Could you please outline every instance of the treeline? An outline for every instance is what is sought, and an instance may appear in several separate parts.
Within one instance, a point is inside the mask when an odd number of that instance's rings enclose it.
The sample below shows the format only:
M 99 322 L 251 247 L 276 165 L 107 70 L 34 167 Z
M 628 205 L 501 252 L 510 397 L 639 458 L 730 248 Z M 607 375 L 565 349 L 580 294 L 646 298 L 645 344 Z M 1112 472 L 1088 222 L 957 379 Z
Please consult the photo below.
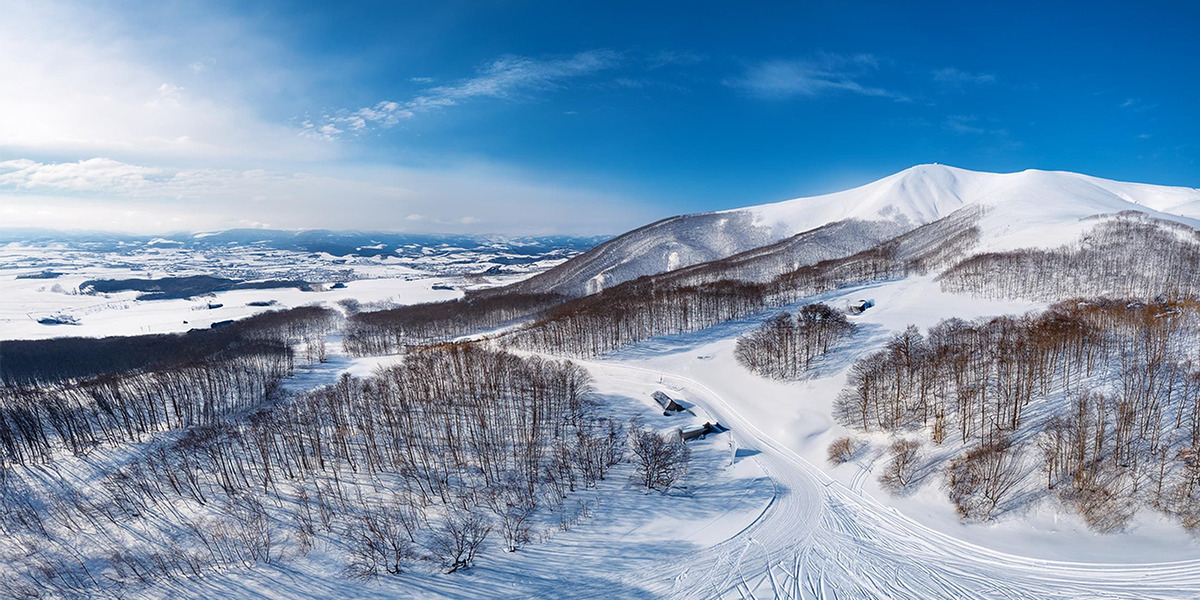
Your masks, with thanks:
M 814 361 L 839 345 L 852 335 L 855 329 L 843 313 L 823 303 L 804 305 L 796 314 L 782 313 L 765 323 L 753 332 L 738 339 L 735 349 L 735 356 L 739 363 L 756 374 L 777 379 L 798 379 L 810 371 Z
M 842 259 L 824 261 L 785 273 L 772 282 L 773 291 L 786 303 L 794 302 L 802 298 L 846 286 L 924 274 L 953 262 L 978 243 L 979 236 L 978 221 L 984 212 L 982 208 L 970 206 L 956 211 L 941 219 L 895 237 L 875 247 Z
M 823 261 L 847 257 L 874 247 L 900 234 L 906 227 L 894 221 L 867 221 L 848 219 L 828 224 L 815 229 L 799 233 L 787 239 L 721 259 L 702 263 L 670 271 L 659 276 L 658 280 L 678 286 L 696 285 L 724 280 L 733 280 L 766 284 L 781 274 Z
M 101 339 L 63 338 L 43 341 L 14 343 L 24 360 L 42 359 L 46 364 L 32 363 L 31 368 L 13 371 L 15 381 L 0 387 L 0 464 L 30 465 L 50 462 L 59 451 L 81 456 L 99 445 L 113 446 L 141 440 L 160 432 L 216 425 L 229 416 L 247 411 L 270 399 L 283 378 L 291 373 L 294 362 L 292 344 L 323 334 L 333 325 L 336 313 L 318 307 L 264 314 L 221 329 L 180 335 Z M 85 351 L 130 353 L 124 357 L 86 356 Z M 89 375 L 107 365 L 120 367 L 101 375 Z
M 360 356 L 396 353 L 408 347 L 447 342 L 464 335 L 495 328 L 514 321 L 540 314 L 549 308 L 565 301 L 565 297 L 555 294 L 517 294 L 485 296 L 468 293 L 467 297 L 451 301 L 419 304 L 378 311 L 359 312 L 349 316 L 344 337 L 344 349 L 353 356 Z
M 1150 299 L 1160 295 L 1175 297 L 1192 297 L 1200 295 L 1200 232 L 1176 222 L 1150 217 L 1140 212 L 1129 211 L 1107 217 L 1073 244 L 1050 250 L 1029 249 L 1010 252 L 980 254 L 963 261 L 938 277 L 944 291 L 993 298 L 1025 298 L 1047 301 L 1057 301 L 1076 296 L 1100 296 Z
M 194 329 L 185 333 L 106 337 L 102 338 L 69 337 L 40 340 L 17 340 L 0 342 L 0 383 L 14 387 L 30 387 L 102 375 L 111 375 L 162 368 L 198 362 L 229 352 L 236 352 L 240 346 L 279 342 L 293 343 L 323 335 L 331 330 L 339 317 L 335 311 L 315 306 L 306 306 L 283 311 L 264 312 L 216 329 Z
M 393 353 L 408 347 L 438 343 L 531 318 L 533 323 L 501 336 L 506 344 L 579 356 L 595 356 L 656 336 L 695 331 L 844 286 L 926 273 L 959 257 L 977 242 L 981 209 L 969 207 L 858 253 L 794 267 L 801 254 L 817 256 L 842 254 L 855 244 L 824 248 L 832 242 L 822 230 L 803 234 L 783 245 L 788 252 L 798 253 L 795 262 L 751 254 L 629 281 L 588 296 L 573 299 L 557 294 L 501 293 L 497 290 L 469 293 L 464 299 L 352 314 L 348 321 L 344 345 L 349 353 L 360 356 Z M 871 228 L 853 223 L 844 225 L 867 237 L 882 235 L 886 228 Z M 730 278 L 744 276 L 752 280 Z
M 845 425 L 863 431 L 925 431 L 936 445 L 951 440 L 965 449 L 947 468 L 947 488 L 964 518 L 988 518 L 1008 499 L 1024 475 L 1022 457 L 1039 456 L 1045 487 L 1079 510 L 1091 526 L 1104 531 L 1122 525 L 1140 504 L 1179 517 L 1189 527 L 1200 525 L 1200 465 L 1195 458 L 1200 446 L 1200 367 L 1195 345 L 1200 338 L 1200 304 L 1193 301 L 1139 302 L 1100 300 L 1057 303 L 1041 314 L 972 321 L 945 320 L 923 335 L 912 326 L 850 369 L 847 386 L 836 401 L 836 417 Z M 893 464 L 913 462 L 895 451 Z
M 730 281 L 722 281 L 696 286 L 660 288 L 649 278 L 641 278 L 548 310 L 546 317 L 528 327 L 505 335 L 501 338 L 504 343 L 519 347 L 584 357 L 597 356 L 652 337 L 699 330 L 761 311 L 766 307 L 766 291 L 764 285 Z
M 975 225 L 980 214 L 977 209 L 964 209 L 938 221 L 897 237 L 877 247 L 843 258 L 823 261 L 787 272 L 764 284 L 730 280 L 695 285 L 679 286 L 671 284 L 671 274 L 640 278 L 546 310 L 546 315 L 529 326 L 504 335 L 502 341 L 510 345 L 542 351 L 586 357 L 599 355 L 658 336 L 693 332 L 845 286 L 922 274 L 959 256 L 976 242 L 979 233 Z
M 317 546 L 343 559 L 344 575 L 367 578 L 399 573 L 430 561 L 449 573 L 469 566 L 488 541 L 511 552 L 532 540 L 535 510 L 543 506 L 560 517 L 560 527 L 567 530 L 581 514 L 564 502 L 574 491 L 596 485 L 632 451 L 639 483 L 651 488 L 670 487 L 686 469 L 688 451 L 678 436 L 647 431 L 635 420 L 629 426 L 601 415 L 587 371 L 569 362 L 517 356 L 472 345 L 447 345 L 411 351 L 401 363 L 365 379 L 344 376 L 335 383 L 285 401 L 264 405 L 242 417 L 190 428 L 179 436 L 160 440 L 134 455 L 115 454 L 92 475 L 56 460 L 35 470 L 9 469 L 0 482 L 0 560 L 10 567 L 0 574 L 0 590 L 7 596 L 125 596 L 130 586 L 197 577 L 210 572 L 298 558 Z
M 313 284 L 300 280 L 271 280 L 245 281 L 205 275 L 178 277 L 165 277 L 153 279 L 88 280 L 81 283 L 78 288 L 85 293 L 112 293 L 126 291 L 136 291 L 145 292 L 138 296 L 138 300 L 160 300 L 189 298 L 228 290 L 293 288 L 308 290 Z

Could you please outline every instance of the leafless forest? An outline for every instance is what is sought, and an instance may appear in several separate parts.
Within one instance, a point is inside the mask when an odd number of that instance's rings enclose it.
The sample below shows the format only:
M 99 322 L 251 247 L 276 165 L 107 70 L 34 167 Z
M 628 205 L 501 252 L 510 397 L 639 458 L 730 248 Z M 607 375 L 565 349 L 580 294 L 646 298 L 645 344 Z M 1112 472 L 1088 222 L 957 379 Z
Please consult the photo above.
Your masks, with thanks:
M 738 339 L 735 355 L 739 363 L 757 374 L 778 379 L 797 379 L 809 372 L 816 360 L 847 341 L 856 328 L 843 313 L 823 303 L 804 305 L 796 314 L 781 313 L 751 333 Z
M 1040 479 L 1040 487 L 1076 509 L 1095 530 L 1110 530 L 1122 526 L 1141 505 L 1177 518 L 1189 529 L 1200 525 L 1197 490 L 1200 479 L 1200 368 L 1196 349 L 1200 334 L 1200 305 L 1192 301 L 1153 301 L 1072 300 L 1058 304 L 1039 314 L 974 321 L 944 320 L 923 336 L 915 326 L 894 336 L 884 348 L 853 365 L 836 406 L 837 419 L 856 430 L 922 435 L 935 447 L 960 448 L 943 468 L 945 488 L 965 519 L 987 519 L 1005 508 L 1024 482 Z M 919 463 L 920 445 L 901 443 L 891 448 L 887 477 L 900 487 L 910 484 L 903 475 Z
M 1161 295 L 1176 297 L 1196 297 L 1200 292 L 1200 232 L 1179 223 L 1151 217 L 1139 212 L 1128 212 L 1102 218 L 1075 243 L 1057 249 L 978 254 L 957 264 L 939 277 L 943 290 L 993 298 L 1015 297 L 1052 301 L 1075 297 L 1151 298 Z
M 678 437 L 606 418 L 593 396 L 588 372 L 568 362 L 521 357 L 475 345 L 440 345 L 410 350 L 402 362 L 363 380 L 346 375 L 332 385 L 291 396 L 278 387 L 294 366 L 293 347 L 312 348 L 302 359 L 323 360 L 319 339 L 336 321 L 326 310 L 302 310 L 268 315 L 210 333 L 229 343 L 206 357 L 189 350 L 176 359 L 147 350 L 141 367 L 86 377 L 93 365 L 79 364 L 54 373 L 13 368 L 2 399 L 3 477 L 0 481 L 0 557 L 13 568 L 0 575 L 0 588 L 7 597 L 118 596 L 134 586 L 291 559 L 321 545 L 349 557 L 343 566 L 346 576 L 367 578 L 397 574 L 417 563 L 434 564 L 448 573 L 469 567 L 480 551 L 516 550 L 532 539 L 531 513 L 540 508 L 559 514 L 565 529 L 577 515 L 568 500 L 574 491 L 591 487 L 628 459 L 634 481 L 651 489 L 667 489 L 686 473 L 687 450 Z M 25 355 L 53 356 L 57 344 L 67 355 L 78 342 L 66 339 L 16 349 Z M 127 347 L 170 347 L 176 340 L 128 338 Z
M 500 342 L 514 347 L 580 357 L 595 357 L 653 337 L 696 331 L 845 286 L 927 273 L 936 267 L 947 266 L 969 249 L 977 238 L 978 209 L 969 208 L 849 256 L 800 265 L 768 279 L 766 283 L 729 279 L 717 272 L 699 278 L 695 269 L 644 277 L 580 298 L 532 294 L 496 295 L 495 291 L 467 296 L 464 300 L 353 315 L 348 326 L 347 349 L 360 355 L 398 349 L 411 344 L 444 341 L 501 325 L 521 325 L 497 336 Z

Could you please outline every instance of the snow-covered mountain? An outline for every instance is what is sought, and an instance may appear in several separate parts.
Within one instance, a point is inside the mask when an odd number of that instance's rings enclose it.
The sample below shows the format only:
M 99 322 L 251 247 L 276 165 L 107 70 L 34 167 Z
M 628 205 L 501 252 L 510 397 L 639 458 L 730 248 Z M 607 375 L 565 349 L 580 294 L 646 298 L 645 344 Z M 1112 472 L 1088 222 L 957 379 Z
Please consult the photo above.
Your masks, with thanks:
M 885 239 L 939 220 L 968 206 L 980 213 L 978 251 L 1001 251 L 1032 247 L 1054 247 L 1075 240 L 1094 223 L 1088 217 L 1133 210 L 1200 228 L 1200 189 L 1118 182 L 1074 173 L 1031 170 L 1007 174 L 985 173 L 934 164 L 920 165 L 852 190 L 737 209 L 672 217 L 623 234 L 548 271 L 515 285 L 524 293 L 556 292 L 572 296 L 587 295 L 635 278 L 726 259 L 736 270 L 730 275 L 744 279 L 759 279 L 779 274 L 782 270 L 850 254 L 872 247 Z

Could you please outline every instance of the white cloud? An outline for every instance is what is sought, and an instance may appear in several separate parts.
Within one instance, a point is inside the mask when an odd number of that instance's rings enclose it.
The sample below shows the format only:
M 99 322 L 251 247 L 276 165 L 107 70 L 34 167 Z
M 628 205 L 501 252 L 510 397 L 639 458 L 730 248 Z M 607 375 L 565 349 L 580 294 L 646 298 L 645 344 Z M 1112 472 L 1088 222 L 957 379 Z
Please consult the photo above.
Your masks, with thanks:
M 871 54 L 844 55 L 829 53 L 822 53 L 812 58 L 791 60 L 771 60 L 752 65 L 741 78 L 726 81 L 727 85 L 743 89 L 761 97 L 777 99 L 800 97 L 815 97 L 840 93 L 846 93 L 886 98 L 898 101 L 908 101 L 907 97 L 901 93 L 862 83 L 879 70 L 881 60 Z
M 490 165 L 464 164 L 435 171 L 397 168 L 341 169 L 336 176 L 309 172 L 220 169 L 170 169 L 132 164 L 102 158 L 57 163 L 20 159 L 0 162 L 0 222 L 9 227 L 83 228 L 151 232 L 218 229 L 238 226 L 251 221 L 289 229 L 306 228 L 525 233 L 614 233 L 661 216 L 648 207 L 616 195 L 545 183 Z
M 647 69 L 654 70 L 669 66 L 691 66 L 704 61 L 704 56 L 698 53 L 680 50 L 663 50 L 649 54 L 645 61 Z
M 952 115 L 947 117 L 944 125 L 946 129 L 959 133 L 980 134 L 985 133 L 986 130 L 977 125 L 979 120 L 977 116 L 971 115 Z
M 584 75 L 615 67 L 620 59 L 620 54 L 607 50 L 595 50 L 583 52 L 564 58 L 540 60 L 519 56 L 504 56 L 493 61 L 482 69 L 479 75 L 453 84 L 433 88 L 410 102 L 416 106 L 436 106 L 453 105 L 466 100 L 479 97 L 510 98 L 523 91 L 554 87 L 562 79 Z
M 370 125 L 389 128 L 420 113 L 453 107 L 472 100 L 485 98 L 515 100 L 531 92 L 548 90 L 561 86 L 564 80 L 588 75 L 616 67 L 622 59 L 621 54 L 608 50 L 592 50 L 564 57 L 541 60 L 522 56 L 503 56 L 483 66 L 476 76 L 448 84 L 428 88 L 417 95 L 405 101 L 385 100 L 368 107 L 326 116 L 323 123 L 305 122 L 305 129 L 321 137 L 332 137 L 320 131 L 325 125 L 336 124 L 339 128 L 355 132 L 363 131 Z M 412 78 L 418 82 L 433 81 L 428 78 Z
M 130 193 L 161 182 L 160 178 L 166 174 L 162 169 L 133 165 L 102 158 L 94 158 L 78 162 L 47 164 L 25 159 L 12 160 L 0 162 L 0 187 L 31 191 L 73 192 L 77 191 L 92 192 L 97 191 Z
M 1145 112 L 1155 108 L 1159 105 L 1155 104 L 1147 104 L 1142 98 L 1128 98 L 1120 103 L 1118 107 L 1128 109 L 1135 112 Z
M 241 91 L 210 76 L 217 59 L 206 56 L 173 62 L 162 56 L 169 51 L 190 53 L 187 45 L 147 48 L 145 43 L 124 34 L 117 13 L 88 5 L 47 2 L 6 4 L 0 26 L 0 145 L 10 150 L 55 153 L 103 154 L 136 157 L 238 158 L 317 158 L 329 156 L 329 145 L 302 139 L 297 128 L 266 121 L 246 102 L 238 98 Z M 247 62 L 259 61 L 259 57 L 250 56 Z
M 968 85 L 986 85 L 996 83 L 997 79 L 995 75 L 990 73 L 973 73 L 950 67 L 934 70 L 932 76 L 934 81 L 948 88 L 961 90 Z
M 216 64 L 216 59 L 212 57 L 205 57 L 201 59 L 193 62 L 188 65 L 188 68 L 195 73 L 202 73 L 211 70 Z
M 484 98 L 521 100 L 617 65 L 623 56 L 604 50 L 540 59 L 506 55 L 481 67 L 475 76 L 456 81 L 414 81 L 424 90 L 402 101 L 387 100 L 350 112 L 293 123 L 292 116 L 307 111 L 306 82 L 319 68 L 310 56 L 289 56 L 282 44 L 200 5 L 145 6 L 139 12 L 162 11 L 140 21 L 119 7 L 67 1 L 6 2 L 0 22 L 0 225 L 146 231 L 219 229 L 255 223 L 284 228 L 309 228 L 532 233 L 610 233 L 662 216 L 621 196 L 545 181 L 558 179 L 477 162 L 431 157 L 432 167 L 359 166 L 343 144 L 331 141 L 376 127 L 390 127 L 418 113 L 439 110 Z M 287 65 L 302 63 L 302 74 Z

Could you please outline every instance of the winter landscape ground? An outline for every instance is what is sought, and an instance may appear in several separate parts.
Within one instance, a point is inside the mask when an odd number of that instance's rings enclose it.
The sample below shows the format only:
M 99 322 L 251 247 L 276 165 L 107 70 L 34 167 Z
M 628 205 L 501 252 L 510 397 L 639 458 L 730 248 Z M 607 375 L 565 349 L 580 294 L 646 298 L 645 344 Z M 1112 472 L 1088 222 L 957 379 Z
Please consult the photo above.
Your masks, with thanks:
M 26 236 L 0 247 L 0 450 L 4 469 L 0 484 L 0 595 L 10 597 L 214 598 L 572 597 L 673 598 L 1195 598 L 1200 579 L 1200 190 L 1117 182 L 1064 172 L 987 173 L 923 164 L 857 189 L 768 205 L 669 218 L 605 241 L 569 239 L 359 243 L 339 254 L 263 242 L 200 246 L 189 241 L 133 240 L 114 248 Z M 214 289 L 172 291 L 191 275 L 224 278 Z M 678 402 L 664 408 L 656 391 Z

